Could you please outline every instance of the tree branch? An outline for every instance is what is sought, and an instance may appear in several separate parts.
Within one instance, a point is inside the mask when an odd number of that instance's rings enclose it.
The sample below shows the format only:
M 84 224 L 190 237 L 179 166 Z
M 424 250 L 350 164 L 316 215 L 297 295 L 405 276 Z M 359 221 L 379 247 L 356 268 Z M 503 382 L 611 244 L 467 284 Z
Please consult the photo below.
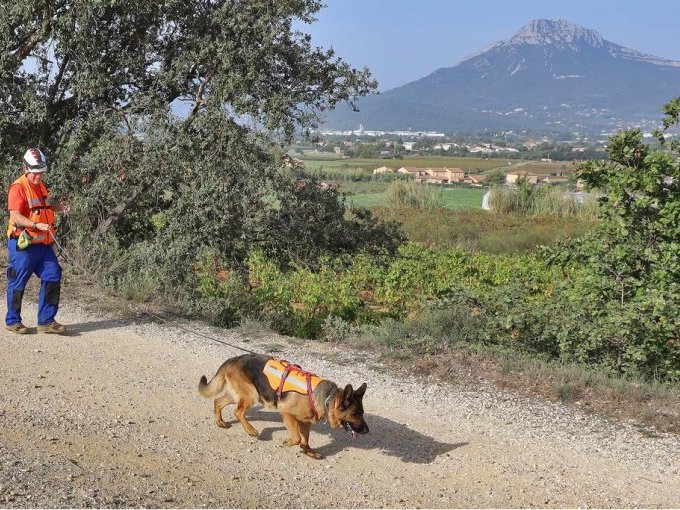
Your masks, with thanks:
M 50 87 L 48 94 L 48 103 L 51 104 L 55 98 L 60 85 L 63 78 L 64 73 L 70 61 L 70 56 L 66 55 L 60 66 L 59 70 L 54 82 Z
M 215 74 L 216 73 L 217 65 L 216 65 L 206 73 L 205 78 L 200 84 L 196 93 L 191 111 L 184 123 L 183 128 L 185 132 L 191 125 L 202 104 L 204 104 L 203 95 L 206 86 L 210 81 Z
M 51 15 L 49 3 L 46 3 L 46 6 L 43 12 L 44 16 L 42 25 L 25 38 L 24 40 L 14 52 L 11 57 L 10 60 L 14 66 L 18 66 L 27 58 L 38 43 L 39 43 L 46 33 L 48 33 L 51 27 Z
M 94 231 L 93 236 L 97 237 L 105 235 L 108 230 L 123 214 L 128 206 L 141 194 L 145 187 L 142 186 L 133 192 L 125 199 L 118 204 L 109 215 Z

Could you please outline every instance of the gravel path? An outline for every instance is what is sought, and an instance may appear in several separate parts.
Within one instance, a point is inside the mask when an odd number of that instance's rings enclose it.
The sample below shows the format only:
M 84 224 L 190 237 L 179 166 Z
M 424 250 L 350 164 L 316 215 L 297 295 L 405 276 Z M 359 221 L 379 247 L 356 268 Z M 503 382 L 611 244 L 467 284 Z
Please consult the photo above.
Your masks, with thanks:
M 376 360 L 331 345 L 277 337 L 246 338 L 235 333 L 187 323 L 161 324 L 143 319 L 92 316 L 76 306 L 63 305 L 59 319 L 70 326 L 70 336 L 58 337 L 36 333 L 26 337 L 0 331 L 0 507 L 618 507 L 680 507 L 680 438 L 671 435 L 650 437 L 629 425 L 612 423 L 576 413 L 554 404 L 517 397 L 481 383 L 474 391 L 418 379 L 417 374 L 392 375 Z M 318 462 L 281 445 L 287 434 L 277 413 L 259 408 L 250 411 L 251 420 L 261 433 L 259 438 L 248 437 L 238 425 L 226 430 L 214 427 L 211 401 L 201 398 L 195 389 L 201 374 L 210 377 L 224 360 L 241 352 L 202 335 L 260 352 L 275 353 L 339 384 L 368 382 L 364 404 L 371 433 L 356 440 L 321 423 L 314 428 L 309 442 L 327 458 Z M 33 318 L 36 310 L 26 301 L 24 315 Z M 225 418 L 234 421 L 230 408 Z

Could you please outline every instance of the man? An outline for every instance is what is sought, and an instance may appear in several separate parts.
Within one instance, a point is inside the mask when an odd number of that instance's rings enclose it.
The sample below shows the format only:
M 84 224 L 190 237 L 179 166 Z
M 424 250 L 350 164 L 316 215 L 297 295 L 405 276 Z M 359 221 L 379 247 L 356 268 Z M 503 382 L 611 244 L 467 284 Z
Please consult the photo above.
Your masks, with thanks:
M 21 307 L 23 295 L 27 283 L 32 274 L 36 274 L 41 280 L 38 314 L 38 330 L 47 333 L 63 334 L 66 328 L 55 321 L 59 303 L 62 271 L 52 246 L 54 229 L 54 212 L 67 212 L 67 208 L 60 204 L 53 202 L 42 180 L 47 169 L 47 162 L 45 156 L 39 149 L 31 148 L 26 151 L 23 160 L 23 174 L 10 186 L 8 194 L 9 223 L 7 231 L 9 257 L 7 297 L 6 329 L 19 334 L 26 334 L 31 331 L 21 322 Z

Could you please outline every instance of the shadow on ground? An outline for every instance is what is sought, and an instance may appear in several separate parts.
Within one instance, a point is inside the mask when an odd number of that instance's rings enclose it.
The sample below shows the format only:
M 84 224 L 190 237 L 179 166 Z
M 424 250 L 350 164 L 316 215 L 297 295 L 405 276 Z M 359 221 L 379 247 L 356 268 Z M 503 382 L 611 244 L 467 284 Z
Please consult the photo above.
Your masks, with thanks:
M 387 455 L 399 458 L 404 462 L 424 464 L 432 463 L 436 458 L 458 448 L 466 446 L 468 442 L 450 443 L 444 443 L 411 429 L 405 425 L 377 415 L 366 414 L 365 418 L 371 431 L 366 435 L 361 435 L 354 439 L 341 429 L 333 430 L 325 423 L 317 424 L 313 429 L 313 433 L 322 434 L 330 436 L 331 440 L 329 444 L 316 448 L 310 438 L 311 447 L 326 457 L 330 457 L 347 448 L 356 448 L 369 450 L 378 449 L 382 451 Z M 274 432 L 284 430 L 279 413 L 259 410 L 248 414 L 248 420 L 254 422 L 278 422 L 282 426 L 260 428 L 259 440 L 272 441 Z M 239 423 L 234 420 L 229 422 L 240 429 Z M 259 423 L 254 423 L 257 429 Z
M 114 329 L 136 324 L 157 322 L 146 316 L 140 316 L 127 319 L 116 319 L 86 322 L 71 324 L 66 324 L 67 330 L 65 334 L 67 336 L 78 336 L 84 333 L 95 331 Z

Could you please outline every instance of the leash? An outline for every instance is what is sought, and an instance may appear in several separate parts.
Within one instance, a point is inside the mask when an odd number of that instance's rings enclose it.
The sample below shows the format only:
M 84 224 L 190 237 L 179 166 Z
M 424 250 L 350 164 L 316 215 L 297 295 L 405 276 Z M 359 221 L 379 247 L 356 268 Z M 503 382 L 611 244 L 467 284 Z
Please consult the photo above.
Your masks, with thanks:
M 182 331 L 187 333 L 192 334 L 205 338 L 217 343 L 228 346 L 241 351 L 252 354 L 260 354 L 260 353 L 238 346 L 212 336 L 196 331 L 185 328 L 171 320 L 147 311 L 140 311 L 141 314 L 147 315 L 164 323 L 168 324 L 172 323 L 173 327 L 176 327 Z
M 297 365 L 284 361 L 287 365 L 281 378 L 279 386 L 276 392 L 277 401 L 281 401 L 285 381 L 291 371 L 297 372 L 305 377 L 307 389 L 307 395 L 310 406 L 314 416 L 318 421 L 320 416 L 315 401 L 311 380 L 313 373 L 304 370 Z M 146 315 L 165 324 L 171 325 L 179 330 L 191 335 L 192 334 L 205 338 L 213 342 L 244 352 L 257 355 L 261 354 L 215 337 L 201 332 L 185 328 L 176 322 L 157 314 L 144 310 L 137 310 L 138 313 Z M 54 243 L 60 251 L 63 257 L 76 267 L 88 278 L 94 282 L 98 283 L 97 279 L 85 268 L 78 263 L 64 248 L 59 241 L 55 233 L 50 230 L 51 237 Z M 328 405 L 333 393 L 329 393 L 323 404 L 326 420 L 328 420 Z
M 137 307 L 136 311 L 141 314 L 151 317 L 165 324 L 169 324 L 186 333 L 196 335 L 210 340 L 217 343 L 251 354 L 260 354 L 260 353 L 241 347 L 212 336 L 194 330 L 190 330 L 176 323 L 176 320 L 171 321 L 170 319 L 144 310 L 139 310 Z M 56 234 L 49 230 L 50 234 L 54 243 L 60 251 L 61 255 L 93 282 L 99 283 L 97 279 L 85 268 L 78 263 L 64 248 L 58 240 Z

